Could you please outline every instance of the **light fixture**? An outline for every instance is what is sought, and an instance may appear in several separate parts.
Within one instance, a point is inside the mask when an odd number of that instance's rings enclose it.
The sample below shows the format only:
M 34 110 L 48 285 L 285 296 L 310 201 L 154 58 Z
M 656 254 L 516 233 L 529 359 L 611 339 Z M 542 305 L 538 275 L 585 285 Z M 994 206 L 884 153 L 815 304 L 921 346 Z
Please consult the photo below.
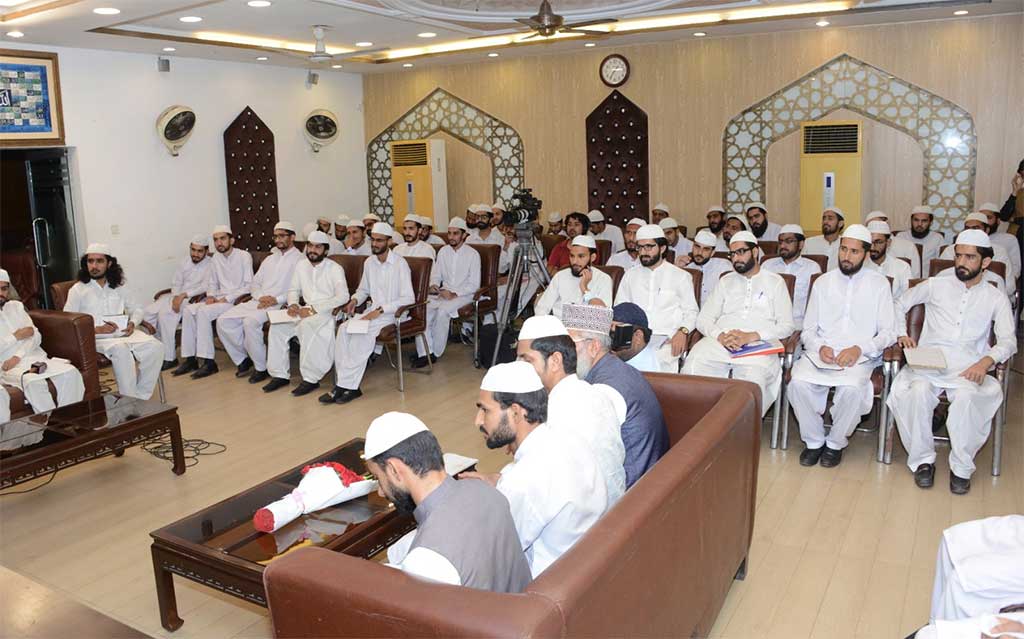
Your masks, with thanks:
M 357 42 L 356 41 L 355 46 L 360 47 L 368 47 L 373 46 L 373 42 L 365 41 L 360 41 L 362 42 Z
M 494 58 L 495 57 L 499 57 L 499 53 L 495 52 L 487 53 L 488 57 Z
M 116 15 L 120 13 L 120 10 L 115 8 L 109 7 L 101 7 L 93 9 L 93 13 L 100 15 Z
M 816 26 L 821 27 L 825 27 L 830 25 L 830 22 L 826 20 L 822 19 L 819 19 L 815 24 Z
M 272 2 L 268 0 L 250 0 L 246 3 L 249 7 L 258 8 L 263 8 L 271 6 Z
M 11 31 L 6 33 L 7 36 L 13 38 L 20 38 L 24 37 L 24 33 L 20 31 Z
M 707 33 L 702 31 L 698 31 L 693 33 L 694 38 L 695 37 L 704 37 L 708 34 Z
M 344 66 L 340 64 L 335 64 L 330 66 L 332 67 L 330 68 L 336 69 L 340 69 Z
M 433 38 L 437 36 L 437 34 L 433 32 L 423 32 L 418 34 L 418 37 L 423 38 Z
M 202 17 L 196 16 L 185 16 L 179 18 L 179 21 L 185 23 L 197 23 L 202 21 Z
M 269 58 L 266 56 L 259 56 L 255 59 L 258 61 L 267 61 Z
M 402 66 L 405 68 L 410 68 L 414 66 L 413 63 L 404 63 Z
M 596 45 L 596 43 L 590 42 L 589 43 L 585 43 L 584 46 L 589 48 L 591 47 L 595 47 Z
M 175 52 L 176 50 L 176 48 L 172 47 L 165 47 L 161 50 L 164 52 Z
M 958 10 L 953 12 L 953 15 L 957 16 L 961 16 L 969 14 L 969 10 Z

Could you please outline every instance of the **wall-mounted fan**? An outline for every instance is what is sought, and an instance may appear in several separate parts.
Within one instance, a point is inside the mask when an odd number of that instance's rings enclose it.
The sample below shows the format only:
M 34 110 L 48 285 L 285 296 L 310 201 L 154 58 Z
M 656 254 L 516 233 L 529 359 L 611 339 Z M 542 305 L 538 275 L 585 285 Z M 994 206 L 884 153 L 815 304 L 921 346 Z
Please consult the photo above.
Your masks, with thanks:
M 174 105 L 166 109 L 158 116 L 156 124 L 157 132 L 162 142 L 167 148 L 171 155 L 176 157 L 180 148 L 184 146 L 191 135 L 196 122 L 195 112 L 189 107 L 180 105 Z
M 338 119 L 332 112 L 324 109 L 317 109 L 308 114 L 304 123 L 304 133 L 314 152 L 319 152 L 320 148 L 334 142 L 340 134 Z

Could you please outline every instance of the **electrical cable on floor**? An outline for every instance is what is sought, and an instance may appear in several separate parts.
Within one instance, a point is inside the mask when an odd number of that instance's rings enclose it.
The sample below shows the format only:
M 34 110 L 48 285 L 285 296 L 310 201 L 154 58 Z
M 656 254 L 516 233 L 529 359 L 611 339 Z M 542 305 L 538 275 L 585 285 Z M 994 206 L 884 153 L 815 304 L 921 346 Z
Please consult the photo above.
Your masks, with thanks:
M 204 456 L 221 454 L 227 450 L 226 445 L 201 439 L 183 439 L 184 454 L 186 468 L 198 465 L 200 456 Z M 145 443 L 140 447 L 146 452 L 161 460 L 173 462 L 173 450 L 169 434 Z
M 46 481 L 32 488 L 24 490 L 0 492 L 0 497 L 4 496 L 28 493 L 34 491 L 47 485 L 54 479 L 59 470 L 55 470 Z

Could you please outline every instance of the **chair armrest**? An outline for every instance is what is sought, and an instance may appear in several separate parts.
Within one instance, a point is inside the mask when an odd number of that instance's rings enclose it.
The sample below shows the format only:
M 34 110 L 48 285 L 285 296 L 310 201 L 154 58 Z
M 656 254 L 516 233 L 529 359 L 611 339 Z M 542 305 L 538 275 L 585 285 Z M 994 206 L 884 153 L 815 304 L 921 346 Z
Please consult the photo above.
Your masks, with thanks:
M 883 362 L 902 362 L 904 358 L 903 349 L 898 343 L 894 343 L 885 349 L 883 353 Z
M 95 330 L 92 316 L 84 314 L 47 310 L 33 310 L 28 312 L 42 339 L 41 345 L 50 357 L 61 357 L 68 360 L 82 375 L 85 388 L 84 399 L 99 398 L 101 394 L 98 372 L 98 359 L 95 347 Z
M 171 289 L 169 288 L 165 288 L 155 293 L 153 297 L 154 301 L 158 299 L 164 295 L 171 293 Z
M 189 303 L 195 304 L 205 299 L 206 295 L 206 293 L 201 293 L 189 299 Z
M 492 287 L 481 287 L 474 292 L 473 297 L 473 301 L 478 301 L 492 290 Z
M 781 340 L 785 348 L 785 355 L 793 355 L 800 341 L 801 331 L 796 331 L 788 337 L 782 340 Z
M 422 306 L 426 307 L 428 302 L 424 301 L 422 302 L 417 302 L 399 307 L 395 312 L 396 323 L 398 323 L 399 319 L 403 313 Z
M 251 294 L 244 294 L 235 300 L 233 304 L 235 305 L 239 305 L 252 300 Z

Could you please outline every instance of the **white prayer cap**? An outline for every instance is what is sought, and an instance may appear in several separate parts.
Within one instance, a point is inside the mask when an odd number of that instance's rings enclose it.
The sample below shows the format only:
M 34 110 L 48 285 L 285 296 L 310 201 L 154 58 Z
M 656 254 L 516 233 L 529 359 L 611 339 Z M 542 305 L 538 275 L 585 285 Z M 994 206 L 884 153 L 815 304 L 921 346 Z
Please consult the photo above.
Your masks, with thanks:
M 747 204 L 744 210 L 745 212 L 749 212 L 749 210 L 754 208 L 758 208 L 764 211 L 767 211 L 767 206 L 762 202 L 757 201 Z
M 666 217 L 659 222 L 659 225 L 663 230 L 668 229 L 675 229 L 679 227 L 679 223 L 674 219 L 670 217 Z
M 992 248 L 991 240 L 987 233 L 979 229 L 970 229 L 963 231 L 957 235 L 954 244 L 959 244 L 970 245 L 978 247 Z
M 460 217 L 455 217 L 450 220 L 447 227 L 447 230 L 458 229 L 468 233 L 468 228 L 464 219 Z
M 7 271 L 3 269 L 0 269 L 0 282 L 5 282 L 10 283 L 11 281 L 9 275 Z M 532 370 L 532 365 L 531 368 Z
M 494 202 L 491 206 L 492 211 L 496 209 L 504 211 L 506 211 L 506 209 L 504 204 L 501 200 L 497 200 L 499 201 Z
M 846 228 L 842 235 L 842 238 L 849 238 L 858 240 L 869 244 L 872 242 L 871 233 L 866 226 L 859 224 L 853 224 Z
M 317 221 L 322 221 L 329 222 L 330 220 L 326 215 L 322 214 L 317 217 Z
M 368 213 L 362 217 L 362 219 L 365 223 L 365 220 L 374 220 L 372 221 L 377 222 L 382 221 L 380 217 L 374 213 Z
M 878 221 L 872 221 L 867 224 L 867 228 L 870 233 L 875 234 L 891 235 L 891 230 L 887 222 Z
M 985 202 L 979 207 L 978 211 L 990 211 L 996 213 L 1000 212 L 1000 207 L 992 202 Z
M 308 243 L 315 244 L 321 244 L 328 245 L 330 244 L 330 240 L 329 236 L 325 233 L 318 230 L 314 230 L 308 234 L 307 239 Z
M 805 235 L 804 231 L 800 225 L 796 224 L 786 224 L 781 227 L 779 234 L 780 236 L 784 234 L 795 234 L 803 236 Z
M 867 216 L 864 221 L 865 224 L 869 222 L 874 219 L 880 218 L 884 218 L 888 219 L 888 215 L 884 212 L 879 210 L 871 211 Z
M 706 213 L 717 212 L 721 213 L 725 213 L 725 211 L 723 207 L 719 205 L 712 205 L 707 209 Z
M 547 218 L 549 223 L 554 223 L 562 221 L 563 218 L 561 213 L 557 211 L 553 211 L 549 213 Z
M 727 216 L 726 220 L 733 219 L 740 221 L 742 225 L 744 230 L 749 230 L 749 225 L 744 215 L 733 213 Z
M 750 243 L 757 245 L 759 240 L 749 231 L 744 230 L 733 234 L 729 241 L 730 247 L 733 243 L 740 242 Z
M 667 214 L 671 213 L 668 205 L 662 202 L 658 202 L 653 208 L 652 211 L 655 210 L 662 211 Z
M 422 216 L 418 216 L 420 221 L 421 225 L 426 226 L 433 228 L 434 224 L 434 221 L 432 217 Z
M 561 336 L 568 336 L 568 332 L 560 319 L 553 315 L 536 315 L 527 319 L 524 323 L 518 337 L 519 341 L 528 340 L 532 340 L 546 337 Z
M 335 226 L 339 226 L 346 227 L 350 224 L 350 218 L 346 215 L 342 214 L 337 217 L 335 221 Z
M 579 246 L 597 250 L 596 242 L 594 237 L 589 235 L 580 235 L 575 237 L 571 243 L 571 246 Z
M 228 234 L 229 235 L 233 235 L 232 231 L 228 225 L 218 225 L 214 227 L 211 236 L 216 235 L 220 233 Z
M 543 389 L 543 383 L 532 364 L 522 361 L 515 361 L 508 363 L 497 364 L 489 369 L 481 382 L 480 389 L 486 391 L 518 394 L 538 391 Z
M 420 218 L 418 215 L 410 213 L 405 216 L 403 223 L 406 222 L 421 223 Z
M 411 414 L 399 412 L 388 412 L 373 420 L 366 432 L 363 455 L 365 459 L 371 459 L 389 450 L 398 444 L 421 432 L 430 432 L 425 424 L 418 418 Z
M 920 205 L 913 207 L 911 214 L 926 214 L 933 215 L 933 210 L 931 206 L 925 205 Z
M 389 237 L 389 238 L 393 236 L 395 232 L 391 225 L 385 222 L 376 222 L 373 226 L 372 230 L 370 231 L 371 235 L 383 235 Z
M 701 229 L 696 235 L 694 239 L 694 243 L 709 247 L 715 247 L 717 244 L 717 237 L 707 229 Z
M 653 224 L 645 224 L 636 231 L 636 240 L 648 240 L 660 238 L 664 239 L 665 235 L 663 230 L 659 225 Z
M 977 212 L 973 212 L 966 216 L 965 221 L 978 221 L 984 224 L 988 225 L 988 217 L 983 213 Z
M 274 226 L 274 230 L 284 230 L 292 232 L 294 234 L 296 231 L 294 224 L 288 221 L 280 221 Z M 317 218 L 322 219 L 327 220 L 327 218 Z
M 647 222 L 640 218 L 636 217 L 630 219 L 627 223 L 627 227 L 632 225 L 643 226 L 647 224 Z
M 88 245 L 88 246 L 84 254 L 97 254 L 109 256 L 112 255 L 108 244 L 101 243 L 92 243 Z
M 486 204 L 478 204 L 476 211 L 478 213 L 489 213 L 493 214 L 492 208 Z
M 360 219 L 353 219 L 348 221 L 347 227 L 351 228 L 352 227 L 356 227 L 360 228 L 365 229 L 365 223 Z
M 567 330 L 573 330 L 606 335 L 610 334 L 614 313 L 611 307 L 586 304 L 564 304 L 562 310 L 563 314 L 562 321 Z
M 191 238 L 190 244 L 199 246 L 208 247 L 210 238 L 208 236 L 200 234 L 196 234 Z
M 843 212 L 840 208 L 832 206 L 834 207 L 828 207 L 823 210 L 823 214 L 825 212 L 831 211 L 840 218 L 846 220 Z
M 595 209 L 588 212 L 588 218 L 591 223 L 597 223 L 604 222 L 605 220 L 603 213 L 600 211 Z

